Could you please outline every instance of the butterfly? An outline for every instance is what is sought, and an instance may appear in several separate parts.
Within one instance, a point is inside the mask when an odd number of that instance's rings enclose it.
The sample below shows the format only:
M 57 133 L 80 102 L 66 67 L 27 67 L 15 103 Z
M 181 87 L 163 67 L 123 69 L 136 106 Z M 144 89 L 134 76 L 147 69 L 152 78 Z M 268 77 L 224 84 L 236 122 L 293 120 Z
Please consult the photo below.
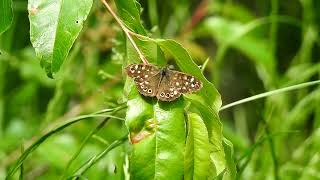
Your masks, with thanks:
M 202 82 L 198 79 L 191 75 L 177 71 L 171 70 L 167 67 L 159 68 L 157 66 L 149 64 L 130 64 L 125 68 L 126 72 L 129 77 L 133 78 L 138 90 L 142 95 L 151 97 L 155 97 L 162 101 L 173 101 L 179 97 L 183 94 L 197 91 L 202 88 Z

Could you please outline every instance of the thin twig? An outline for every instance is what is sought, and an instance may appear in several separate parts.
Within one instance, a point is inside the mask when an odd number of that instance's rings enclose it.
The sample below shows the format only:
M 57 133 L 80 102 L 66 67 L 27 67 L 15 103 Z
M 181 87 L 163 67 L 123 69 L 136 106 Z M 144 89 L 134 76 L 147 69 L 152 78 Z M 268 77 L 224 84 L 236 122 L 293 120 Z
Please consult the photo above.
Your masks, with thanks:
M 130 42 L 133 46 L 135 50 L 136 50 L 138 54 L 140 59 L 141 59 L 144 64 L 149 64 L 148 60 L 145 57 L 140 50 L 137 45 L 134 41 L 130 33 L 131 32 L 124 24 L 111 8 L 108 3 L 104 0 L 101 0 L 102 2 L 106 7 L 111 14 L 115 19 L 124 32 L 128 38 Z

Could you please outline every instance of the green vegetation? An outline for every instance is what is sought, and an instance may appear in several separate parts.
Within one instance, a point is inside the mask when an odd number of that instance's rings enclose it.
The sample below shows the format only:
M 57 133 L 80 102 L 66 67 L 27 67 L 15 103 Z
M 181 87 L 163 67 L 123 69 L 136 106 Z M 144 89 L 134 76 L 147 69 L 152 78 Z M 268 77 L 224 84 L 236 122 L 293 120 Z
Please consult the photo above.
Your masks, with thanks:
M 82 0 L 45 1 L 31 0 L 1 0 L 0 6 L 0 179 L 200 179 L 299 179 L 303 180 L 320 179 L 320 40 L 319 36 L 320 18 L 320 1 L 315 0 L 269 1 L 221 0 L 197 0 L 145 1 L 126 0 L 104 1 Z M 199 92 L 185 95 L 173 102 L 163 102 L 140 95 L 131 78 L 127 78 L 123 68 L 132 63 L 150 63 L 160 66 L 173 65 L 177 69 L 196 77 L 202 81 L 203 87 Z

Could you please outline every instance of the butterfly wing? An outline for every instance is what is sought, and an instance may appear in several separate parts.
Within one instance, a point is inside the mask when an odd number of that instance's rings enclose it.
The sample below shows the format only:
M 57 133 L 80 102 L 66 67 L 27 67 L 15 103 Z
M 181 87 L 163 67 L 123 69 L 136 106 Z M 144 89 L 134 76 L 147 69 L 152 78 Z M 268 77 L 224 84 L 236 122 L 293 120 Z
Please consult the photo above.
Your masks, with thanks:
M 188 93 L 194 92 L 200 90 L 202 87 L 203 86 L 201 81 L 195 77 L 191 75 L 177 71 L 174 71 L 170 70 L 170 74 L 171 80 L 170 79 L 171 85 L 171 86 L 175 87 L 179 92 L 183 94 Z
M 201 89 L 202 87 L 202 82 L 196 78 L 194 76 L 183 73 L 177 71 L 167 70 L 167 76 L 164 76 L 159 86 L 159 89 L 157 94 L 157 98 L 162 101 L 172 101 L 176 99 L 182 95 L 180 94 L 183 94 L 197 91 Z
M 159 70 L 156 66 L 148 64 L 131 64 L 125 68 L 128 75 L 130 77 L 134 78 L 134 81 L 138 90 L 142 95 L 147 96 L 152 96 L 150 97 L 156 96 L 157 91 L 157 87 L 160 80 L 160 75 Z
M 162 101 L 172 101 L 180 97 L 181 93 L 174 87 L 170 81 L 171 81 L 171 78 L 169 74 L 168 76 L 164 76 L 161 81 L 159 85 L 159 86 L 157 94 L 157 99 L 161 100 Z

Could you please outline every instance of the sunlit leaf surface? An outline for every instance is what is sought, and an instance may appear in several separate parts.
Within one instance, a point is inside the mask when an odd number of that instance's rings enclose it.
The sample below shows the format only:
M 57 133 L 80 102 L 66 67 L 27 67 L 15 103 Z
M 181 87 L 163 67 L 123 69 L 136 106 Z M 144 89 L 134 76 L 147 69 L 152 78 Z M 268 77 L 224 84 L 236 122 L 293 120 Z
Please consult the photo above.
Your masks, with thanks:
M 28 8 L 30 23 L 30 39 L 36 51 L 37 55 L 40 59 L 42 67 L 46 70 L 48 76 L 53 77 L 59 70 L 66 58 L 74 42 L 82 28 L 91 8 L 92 0 L 81 0 L 76 1 L 70 0 L 57 1 L 53 0 L 45 1 L 29 0 L 28 4 Z

